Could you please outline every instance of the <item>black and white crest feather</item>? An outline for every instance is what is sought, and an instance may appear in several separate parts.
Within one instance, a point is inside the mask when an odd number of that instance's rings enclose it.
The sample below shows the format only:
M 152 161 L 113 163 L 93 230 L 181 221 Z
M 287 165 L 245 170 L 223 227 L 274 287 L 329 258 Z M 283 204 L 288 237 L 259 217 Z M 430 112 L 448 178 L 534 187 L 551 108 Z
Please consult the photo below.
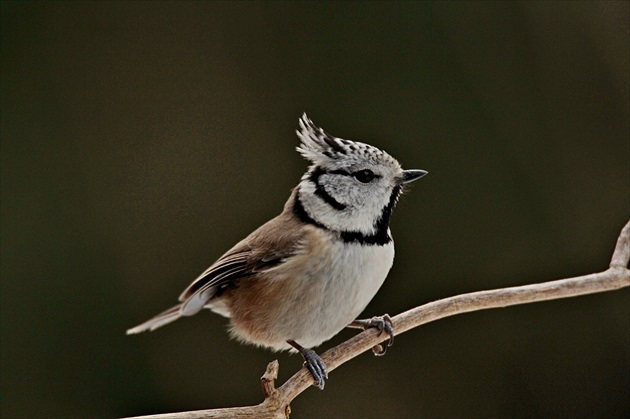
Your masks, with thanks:
M 321 128 L 314 125 L 310 118 L 304 113 L 299 121 L 300 130 L 296 131 L 302 142 L 296 149 L 308 160 L 314 163 L 318 162 L 325 158 L 332 159 L 336 159 L 343 158 L 350 151 L 348 148 L 348 141 L 333 136 L 327 133 Z
M 305 158 L 315 164 L 320 164 L 324 166 L 338 166 L 334 164 L 340 160 L 351 163 L 356 159 L 367 161 L 377 164 L 382 164 L 385 160 L 397 165 L 398 163 L 393 157 L 381 150 L 368 144 L 356 141 L 353 141 L 332 136 L 321 128 L 316 126 L 308 116 L 304 113 L 299 121 L 300 128 L 296 132 L 302 143 L 297 147 L 297 151 Z

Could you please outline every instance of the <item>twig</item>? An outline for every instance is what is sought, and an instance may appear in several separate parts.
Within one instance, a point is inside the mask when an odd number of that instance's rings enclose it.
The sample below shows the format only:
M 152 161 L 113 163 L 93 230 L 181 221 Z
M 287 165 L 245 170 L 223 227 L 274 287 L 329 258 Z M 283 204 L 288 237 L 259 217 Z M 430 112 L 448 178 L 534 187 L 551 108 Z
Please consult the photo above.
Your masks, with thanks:
M 630 256 L 630 220 L 621 231 L 608 270 L 599 273 L 535 284 L 464 294 L 436 301 L 411 309 L 392 318 L 396 335 L 430 322 L 458 314 L 474 311 L 577 296 L 619 289 L 630 285 L 630 271 L 627 267 Z M 211 418 L 288 418 L 290 413 L 290 402 L 312 384 L 312 377 L 304 367 L 277 389 L 273 385 L 277 377 L 278 361 L 272 361 L 261 379 L 265 396 L 265 400 L 259 405 L 244 407 L 213 409 L 137 417 L 134 419 L 188 419 Z M 327 351 L 321 356 L 330 372 L 349 360 L 369 350 L 377 344 L 389 338 L 386 334 L 380 335 L 375 329 L 369 329 Z

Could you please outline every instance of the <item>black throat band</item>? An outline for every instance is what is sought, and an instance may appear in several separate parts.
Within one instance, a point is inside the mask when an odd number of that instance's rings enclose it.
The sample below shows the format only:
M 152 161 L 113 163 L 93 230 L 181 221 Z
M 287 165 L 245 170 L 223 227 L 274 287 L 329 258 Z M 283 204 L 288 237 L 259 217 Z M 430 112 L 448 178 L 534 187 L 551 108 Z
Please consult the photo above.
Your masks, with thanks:
M 376 224 L 376 231 L 372 234 L 367 234 L 355 231 L 338 231 L 330 229 L 310 216 L 305 209 L 301 201 L 298 190 L 293 207 L 294 214 L 303 222 L 314 226 L 318 228 L 338 234 L 344 243 L 355 243 L 367 245 L 385 245 L 393 241 L 389 233 L 389 220 L 393 209 L 400 193 L 400 189 L 397 187 L 393 191 L 388 204 L 383 210 L 382 214 Z

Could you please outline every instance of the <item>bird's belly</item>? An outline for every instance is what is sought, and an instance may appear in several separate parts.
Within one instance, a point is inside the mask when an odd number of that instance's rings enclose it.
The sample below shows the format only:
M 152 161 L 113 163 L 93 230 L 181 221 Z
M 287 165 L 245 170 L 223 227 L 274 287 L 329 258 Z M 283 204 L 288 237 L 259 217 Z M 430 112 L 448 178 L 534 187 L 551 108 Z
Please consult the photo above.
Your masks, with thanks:
M 316 346 L 331 338 L 359 316 L 375 295 L 383 283 L 393 263 L 394 248 L 392 243 L 384 246 L 365 246 L 352 243 L 338 245 L 339 249 L 333 250 L 333 268 L 329 273 L 324 268 L 316 277 L 309 279 L 309 287 L 313 287 L 312 306 L 307 310 L 295 307 L 296 311 L 300 310 L 304 319 L 308 319 L 300 325 L 302 335 L 294 339 L 305 347 L 311 347 Z
M 363 311 L 383 283 L 393 263 L 394 253 L 393 241 L 381 247 L 339 242 L 305 252 L 255 280 L 236 289 L 231 300 L 232 332 L 238 339 L 276 349 L 289 349 L 286 340 L 293 340 L 305 347 L 314 347 L 331 338 L 352 321 Z M 238 309 L 247 306 L 246 310 Z

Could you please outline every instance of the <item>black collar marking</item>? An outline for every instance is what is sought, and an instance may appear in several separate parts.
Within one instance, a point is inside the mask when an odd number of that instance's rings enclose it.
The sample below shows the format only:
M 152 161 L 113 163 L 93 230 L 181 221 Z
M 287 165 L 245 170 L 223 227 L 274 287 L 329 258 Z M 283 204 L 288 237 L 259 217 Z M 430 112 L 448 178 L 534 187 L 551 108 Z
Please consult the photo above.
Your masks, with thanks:
M 339 234 L 344 243 L 356 243 L 368 245 L 384 245 L 390 243 L 392 239 L 389 233 L 389 222 L 391 214 L 401 192 L 401 187 L 397 186 L 392 192 L 389 203 L 384 208 L 376 224 L 376 232 L 372 234 L 366 234 L 361 232 L 343 231 L 334 231 L 315 220 L 307 213 L 301 201 L 298 193 L 295 198 L 293 209 L 294 214 L 303 222 L 328 231 Z

